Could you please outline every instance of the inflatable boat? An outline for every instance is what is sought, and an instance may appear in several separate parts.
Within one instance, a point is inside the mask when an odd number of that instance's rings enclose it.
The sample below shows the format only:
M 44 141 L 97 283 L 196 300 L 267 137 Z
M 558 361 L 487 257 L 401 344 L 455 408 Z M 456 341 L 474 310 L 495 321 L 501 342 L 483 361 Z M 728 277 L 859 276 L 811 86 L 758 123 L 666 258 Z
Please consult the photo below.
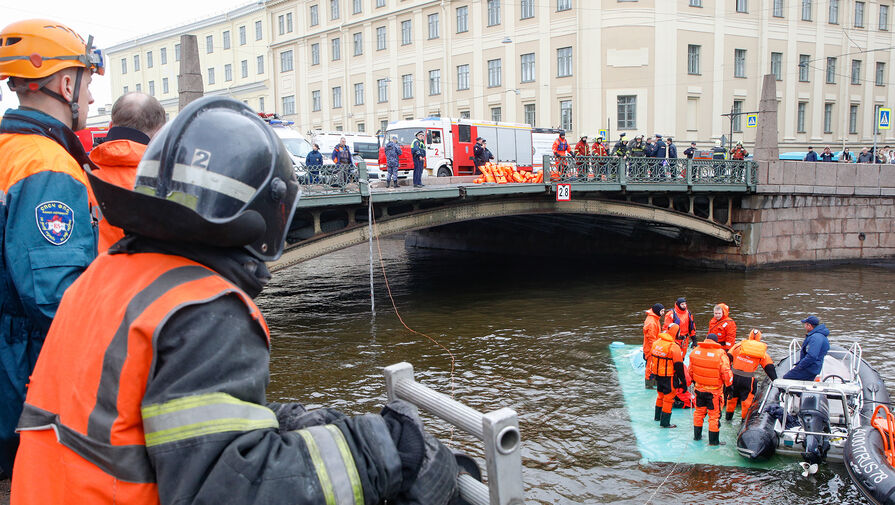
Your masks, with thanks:
M 846 445 L 855 431 L 870 425 L 876 406 L 889 404 L 889 396 L 882 378 L 861 356 L 861 347 L 857 342 L 847 349 L 833 344 L 824 360 L 821 373 L 815 381 L 803 381 L 783 379 L 764 381 L 758 395 L 762 400 L 753 404 L 737 436 L 737 451 L 750 460 L 764 460 L 776 454 L 801 458 L 805 475 L 816 472 L 818 464 L 825 461 L 850 463 Z M 780 361 L 776 368 L 781 377 L 798 361 L 800 341 L 794 339 L 789 348 L 789 356 Z M 895 476 L 885 480 L 895 482 Z
M 846 444 L 844 457 L 849 475 L 858 488 L 871 503 L 881 505 L 895 505 L 895 417 L 885 405 L 879 405 L 875 410 L 869 425 L 862 426 L 852 431 Z

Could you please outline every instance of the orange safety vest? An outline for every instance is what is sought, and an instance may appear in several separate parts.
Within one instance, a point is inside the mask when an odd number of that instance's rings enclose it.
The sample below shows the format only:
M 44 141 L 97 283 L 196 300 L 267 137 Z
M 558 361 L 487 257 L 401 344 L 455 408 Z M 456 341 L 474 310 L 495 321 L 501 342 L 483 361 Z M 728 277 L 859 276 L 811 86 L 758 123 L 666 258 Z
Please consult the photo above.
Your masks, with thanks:
M 699 343 L 690 355 L 690 371 L 696 384 L 696 390 L 711 392 L 720 391 L 725 384 L 730 385 L 732 379 L 726 354 L 719 344 L 711 340 L 707 340 Z
M 752 340 L 746 340 L 737 345 L 738 349 L 733 349 L 734 358 L 731 364 L 732 372 L 736 375 L 749 377 L 753 377 L 755 372 L 765 359 L 767 346 L 763 342 Z
M 120 139 L 102 143 L 91 151 L 90 158 L 100 169 L 93 173 L 104 181 L 128 189 L 132 189 L 135 182 L 137 167 L 146 149 L 146 145 L 130 140 Z M 100 253 L 107 251 L 109 247 L 124 237 L 124 231 L 120 228 L 113 226 L 103 219 L 99 223 L 99 238 L 98 249 Z
M 11 495 L 13 505 L 99 503 L 158 504 L 159 498 L 155 477 L 146 449 L 141 404 L 147 383 L 155 362 L 155 336 L 167 320 L 183 307 L 207 302 L 229 294 L 237 294 L 269 340 L 269 332 L 260 311 L 247 294 L 209 268 L 182 257 L 155 253 L 100 255 L 65 293 L 33 374 L 19 426 L 21 437 Z
M 677 344 L 674 342 L 673 338 L 665 338 L 665 336 L 671 337 L 666 333 L 662 333 L 652 346 L 650 357 L 650 372 L 658 376 L 667 377 L 674 375 L 674 363 L 682 361 L 681 351 Z

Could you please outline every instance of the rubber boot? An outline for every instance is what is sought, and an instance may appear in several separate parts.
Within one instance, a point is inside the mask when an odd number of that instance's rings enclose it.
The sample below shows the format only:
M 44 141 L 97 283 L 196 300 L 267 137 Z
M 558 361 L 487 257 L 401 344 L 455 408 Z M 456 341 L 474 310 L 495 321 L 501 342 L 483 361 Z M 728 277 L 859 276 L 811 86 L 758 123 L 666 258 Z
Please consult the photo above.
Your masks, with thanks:
M 711 446 L 726 445 L 726 443 L 725 442 L 721 442 L 719 438 L 720 434 L 721 433 L 717 432 L 709 431 L 709 445 Z
M 390 186 L 390 180 L 388 179 L 386 179 L 386 183 L 385 187 L 387 190 Z
M 731 412 L 726 412 L 725 416 L 725 420 L 729 422 L 732 422 L 734 412 L 730 411 Z
M 660 421 L 661 419 L 662 407 L 660 406 L 655 406 L 654 421 Z
M 676 428 L 677 426 L 670 423 L 671 414 L 669 411 L 668 413 L 662 412 L 661 415 L 660 426 L 663 428 Z
M 694 426 L 694 436 L 693 440 L 696 441 L 700 441 L 702 438 L 702 433 L 703 427 L 701 426 Z

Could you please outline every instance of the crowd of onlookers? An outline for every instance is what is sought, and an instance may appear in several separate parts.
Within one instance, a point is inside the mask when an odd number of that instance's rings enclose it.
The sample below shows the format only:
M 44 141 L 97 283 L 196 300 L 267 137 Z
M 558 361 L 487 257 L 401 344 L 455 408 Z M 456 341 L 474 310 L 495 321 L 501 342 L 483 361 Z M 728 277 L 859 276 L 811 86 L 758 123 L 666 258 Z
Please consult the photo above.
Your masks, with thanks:
M 874 148 L 865 147 L 856 155 L 852 153 L 847 146 L 840 152 L 833 152 L 829 146 L 824 147 L 823 151 L 819 153 L 809 146 L 803 161 L 835 162 L 856 163 L 873 163 L 886 164 L 895 163 L 895 150 L 887 146 L 876 149 L 878 155 L 874 156 Z

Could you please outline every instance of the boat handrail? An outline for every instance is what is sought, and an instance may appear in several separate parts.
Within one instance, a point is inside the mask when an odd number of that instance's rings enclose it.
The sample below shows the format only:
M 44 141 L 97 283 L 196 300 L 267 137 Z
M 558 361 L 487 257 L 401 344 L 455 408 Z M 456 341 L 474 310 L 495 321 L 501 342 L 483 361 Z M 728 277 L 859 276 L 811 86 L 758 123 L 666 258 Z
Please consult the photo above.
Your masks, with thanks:
M 861 388 L 858 384 L 850 383 L 830 383 L 777 378 L 772 382 L 773 386 L 786 393 L 797 392 L 819 393 L 826 395 L 856 395 L 861 392 Z
M 840 431 L 832 433 L 803 431 L 801 430 L 786 429 L 781 431 L 780 435 L 788 433 L 792 433 L 798 435 L 810 435 L 827 437 L 834 438 L 838 438 L 843 436 L 844 434 L 847 435 L 847 434 Z
M 793 338 L 789 345 L 789 351 L 790 361 L 789 365 L 792 369 L 798 361 L 798 353 L 801 348 L 801 340 Z

